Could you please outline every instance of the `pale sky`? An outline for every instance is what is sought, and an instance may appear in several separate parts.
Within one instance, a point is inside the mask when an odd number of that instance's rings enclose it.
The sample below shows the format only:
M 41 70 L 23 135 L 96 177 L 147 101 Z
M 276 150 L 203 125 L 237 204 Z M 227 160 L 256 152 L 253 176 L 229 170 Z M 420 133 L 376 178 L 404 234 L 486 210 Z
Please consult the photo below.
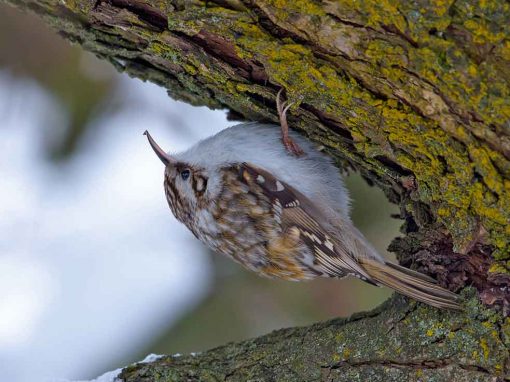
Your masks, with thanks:
M 164 90 L 154 85 L 123 77 L 117 98 L 124 97 L 135 105 L 110 117 L 96 119 L 97 128 L 91 129 L 85 139 L 85 148 L 64 165 L 54 166 L 43 160 L 39 149 L 42 136 L 41 121 L 63 124 L 62 111 L 49 95 L 33 82 L 12 80 L 6 72 L 0 72 L 0 210 L 0 380 L 13 382 L 40 381 L 55 379 L 86 379 L 103 367 L 108 367 L 123 355 L 131 354 L 158 336 L 160 332 L 203 298 L 211 281 L 210 259 L 199 242 L 173 218 L 166 203 L 162 186 L 163 167 L 148 145 L 142 133 L 147 128 L 166 150 L 179 150 L 228 126 L 224 112 L 193 107 L 171 100 Z

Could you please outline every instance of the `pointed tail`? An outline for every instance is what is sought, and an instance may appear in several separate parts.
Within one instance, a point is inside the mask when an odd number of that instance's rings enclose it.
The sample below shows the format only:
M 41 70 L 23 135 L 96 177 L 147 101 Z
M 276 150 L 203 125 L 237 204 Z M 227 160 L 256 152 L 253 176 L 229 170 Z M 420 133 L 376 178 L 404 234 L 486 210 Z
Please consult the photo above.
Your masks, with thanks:
M 375 282 L 393 289 L 399 293 L 438 308 L 457 310 L 464 310 L 460 304 L 460 297 L 454 293 L 443 288 L 436 284 L 435 280 L 423 274 L 390 262 L 383 263 L 375 259 L 363 259 L 361 262 L 363 267 Z

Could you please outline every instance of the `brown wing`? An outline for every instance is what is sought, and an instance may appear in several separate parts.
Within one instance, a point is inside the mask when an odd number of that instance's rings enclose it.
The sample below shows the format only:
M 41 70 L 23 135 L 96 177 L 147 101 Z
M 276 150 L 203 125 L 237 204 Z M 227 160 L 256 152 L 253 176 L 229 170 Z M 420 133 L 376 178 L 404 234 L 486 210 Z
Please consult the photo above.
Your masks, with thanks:
M 324 228 L 329 225 L 325 217 L 312 202 L 311 200 L 289 185 L 275 178 L 272 174 L 265 170 L 248 163 L 243 163 L 240 168 L 242 177 L 252 179 L 258 184 L 273 204 L 276 218 L 281 220 L 282 231 L 295 227 L 299 229 L 301 239 L 312 251 L 315 255 L 315 262 L 320 265 L 329 275 L 341 277 L 347 275 L 353 275 L 366 281 L 375 284 L 366 272 L 342 243 Z

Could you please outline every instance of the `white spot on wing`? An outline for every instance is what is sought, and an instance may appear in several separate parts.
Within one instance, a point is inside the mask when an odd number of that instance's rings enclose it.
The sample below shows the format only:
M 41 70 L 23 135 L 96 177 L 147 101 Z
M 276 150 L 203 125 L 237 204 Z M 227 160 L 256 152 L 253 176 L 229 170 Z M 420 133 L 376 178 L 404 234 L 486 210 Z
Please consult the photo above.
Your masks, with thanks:
M 325 240 L 324 244 L 329 250 L 334 251 L 334 246 L 332 242 L 331 242 L 327 236 L 326 237 L 326 242 Z
M 259 174 L 256 179 L 258 183 L 259 181 L 259 183 L 263 183 L 265 182 L 265 178 L 261 175 Z
M 285 188 L 281 182 L 277 180 L 276 183 L 276 190 L 279 192 L 284 190 Z
M 304 235 L 314 242 L 320 244 L 322 244 L 321 240 L 314 234 L 304 230 L 302 231 L 303 235 Z

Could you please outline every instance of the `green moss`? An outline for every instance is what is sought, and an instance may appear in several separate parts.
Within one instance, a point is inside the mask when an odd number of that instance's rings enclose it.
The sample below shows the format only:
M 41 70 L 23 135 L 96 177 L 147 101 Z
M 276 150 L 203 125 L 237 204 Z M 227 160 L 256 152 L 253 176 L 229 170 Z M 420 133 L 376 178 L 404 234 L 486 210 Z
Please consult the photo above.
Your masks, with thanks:
M 292 1 L 284 0 L 270 0 L 266 2 L 266 6 L 273 7 L 277 11 L 279 16 L 284 17 L 292 17 L 293 12 L 302 13 L 312 16 L 324 16 L 326 11 L 315 2 L 308 0 L 296 0 Z
M 494 84 L 490 66 L 478 66 L 453 42 L 431 38 L 427 30 L 426 36 L 416 32 L 416 39 L 424 38 L 426 42 L 423 48 L 409 50 L 384 40 L 371 40 L 365 48 L 365 58 L 380 66 L 384 77 L 399 85 L 404 92 L 401 97 L 412 101 L 429 119 L 417 116 L 415 112 L 391 99 L 385 102 L 370 96 L 352 77 L 332 70 L 330 65 L 322 65 L 309 48 L 274 40 L 252 25 L 239 24 L 237 32 L 243 35 L 237 41 L 240 56 L 262 61 L 272 81 L 285 87 L 291 98 L 302 100 L 338 118 L 350 129 L 356 140 L 356 147 L 367 156 L 386 155 L 415 173 L 420 188 L 425 190 L 421 195 L 423 201 L 429 204 L 454 235 L 457 249 L 465 247 L 472 239 L 477 217 L 481 217 L 483 226 L 489 231 L 498 250 L 497 257 L 506 258 L 505 249 L 508 245 L 507 221 L 510 221 L 510 199 L 503 178 L 491 158 L 498 153 L 474 143 L 469 131 L 450 116 L 447 104 L 433 92 L 425 92 L 412 81 L 407 85 L 409 73 L 399 68 L 410 63 L 421 77 L 433 83 L 461 105 L 472 105 L 477 112 L 491 105 L 489 121 L 495 121 L 508 114 L 504 107 L 508 102 L 508 88 L 497 80 Z M 361 14 L 370 15 L 365 21 L 372 25 L 382 22 L 405 28 L 390 5 L 379 2 L 365 2 L 365 8 L 359 10 Z M 443 30 L 452 20 L 446 11 L 451 3 L 442 1 L 436 11 L 433 27 Z M 484 183 L 473 182 L 474 170 L 482 176 Z M 469 150 L 452 142 L 452 136 L 466 144 Z M 494 104 L 502 106 L 497 108 L 502 114 L 494 114 Z M 495 98 L 494 87 L 499 89 L 499 96 Z M 491 95 L 486 84 L 491 79 Z M 349 2 L 350 7 L 364 7 Z M 491 37 L 491 41 L 502 36 L 498 34 Z M 379 131 L 365 126 L 379 126 Z M 477 167 L 471 168 L 471 162 L 475 162 Z M 428 13 L 420 11 L 421 18 Z M 443 59 L 438 66 L 438 57 Z M 374 9 L 367 9 L 369 3 Z M 453 88 L 448 83 L 456 83 Z M 437 51 L 445 53 L 442 57 Z M 452 71 L 453 67 L 462 69 Z
M 484 359 L 487 360 L 489 359 L 489 347 L 485 338 L 482 338 L 480 341 L 480 345 L 482 349 Z
M 496 274 L 501 274 L 510 275 L 510 266 L 509 262 L 497 262 L 493 264 L 492 264 L 490 268 L 489 269 L 489 273 Z
M 450 381 L 454 374 L 455 380 L 468 381 L 474 380 L 487 381 L 508 373 L 508 348 L 505 342 L 508 321 L 480 305 L 469 290 L 464 295 L 470 308 L 469 313 L 457 313 L 441 311 L 419 304 L 408 304 L 401 298 L 395 298 L 377 310 L 347 319 L 339 319 L 307 327 L 280 330 L 257 339 L 231 344 L 208 351 L 196 356 L 167 357 L 150 364 L 137 364 L 123 370 L 121 377 L 128 381 L 147 379 L 152 380 L 176 381 L 193 379 L 207 381 L 228 379 L 233 381 L 262 380 L 290 381 L 295 380 L 322 380 L 326 372 L 329 379 L 337 381 L 370 380 L 377 378 L 387 381 L 417 381 L 421 380 Z

